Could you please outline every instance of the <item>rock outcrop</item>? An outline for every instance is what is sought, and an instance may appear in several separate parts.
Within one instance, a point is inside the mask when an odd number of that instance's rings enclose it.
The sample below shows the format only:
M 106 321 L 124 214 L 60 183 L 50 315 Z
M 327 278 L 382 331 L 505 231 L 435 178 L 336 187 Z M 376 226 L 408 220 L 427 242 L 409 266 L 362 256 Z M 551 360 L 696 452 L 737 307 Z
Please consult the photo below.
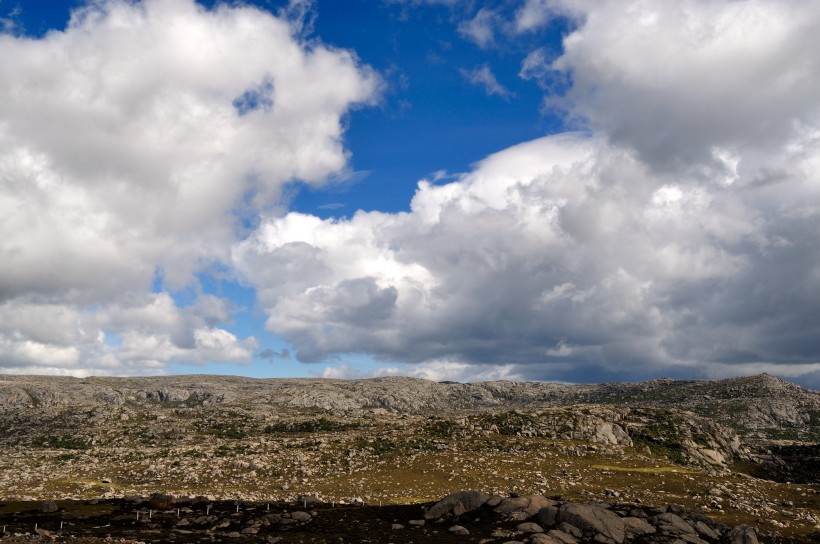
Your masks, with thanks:
M 504 520 L 516 523 L 514 531 L 505 532 L 500 522 L 494 536 L 506 535 L 512 537 L 507 543 L 552 544 L 576 544 L 580 542 L 594 542 L 604 544 L 622 544 L 626 542 L 710 544 L 708 543 L 757 544 L 757 532 L 748 525 L 729 527 L 701 513 L 687 510 L 679 506 L 650 507 L 641 505 L 617 505 L 598 503 L 583 504 L 565 501 L 556 501 L 542 496 L 491 498 L 478 507 L 461 513 L 471 512 L 470 516 L 460 517 L 451 506 L 465 496 L 475 496 L 475 491 L 452 494 L 427 509 L 426 519 L 441 522 L 456 523 L 469 534 L 474 534 L 467 519 L 474 517 L 477 509 L 490 509 Z M 533 512 L 535 505 L 542 505 L 537 511 Z

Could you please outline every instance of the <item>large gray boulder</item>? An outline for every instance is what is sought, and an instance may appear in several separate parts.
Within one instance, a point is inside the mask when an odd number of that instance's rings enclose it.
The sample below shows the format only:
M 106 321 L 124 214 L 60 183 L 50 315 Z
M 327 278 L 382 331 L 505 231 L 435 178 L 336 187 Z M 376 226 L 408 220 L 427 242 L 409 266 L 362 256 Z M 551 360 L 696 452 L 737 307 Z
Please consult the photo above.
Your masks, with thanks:
M 625 525 L 622 519 L 616 514 L 600 506 L 575 504 L 570 503 L 560 507 L 557 518 L 558 523 L 564 522 L 579 528 L 585 532 L 589 532 L 601 535 L 619 544 L 623 543 L 625 536 Z
M 446 496 L 427 510 L 425 514 L 425 519 L 436 519 L 441 517 L 450 512 L 455 516 L 459 516 L 465 513 L 478 509 L 489 500 L 490 495 L 481 491 L 462 491 Z

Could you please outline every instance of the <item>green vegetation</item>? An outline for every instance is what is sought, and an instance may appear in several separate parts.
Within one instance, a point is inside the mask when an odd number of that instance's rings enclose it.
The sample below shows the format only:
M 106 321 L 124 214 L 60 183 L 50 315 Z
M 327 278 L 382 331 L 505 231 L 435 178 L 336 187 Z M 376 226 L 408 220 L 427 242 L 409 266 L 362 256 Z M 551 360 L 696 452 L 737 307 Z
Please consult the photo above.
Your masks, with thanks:
M 374 455 L 379 456 L 391 453 L 397 449 L 398 445 L 396 441 L 386 438 L 379 437 L 377 438 L 365 438 L 361 437 L 356 440 L 355 445 L 358 449 L 372 452 Z
M 665 458 L 679 465 L 685 465 L 687 460 L 682 444 L 671 442 L 663 442 L 658 439 L 648 436 L 647 435 L 633 437 L 633 445 L 637 448 L 644 447 L 648 447 L 652 455 Z
M 535 416 L 518 412 L 506 412 L 502 413 L 490 413 L 478 415 L 478 419 L 483 427 L 488 428 L 494 424 L 500 434 L 508 436 L 514 436 L 525 428 L 533 426 L 536 421 Z
M 448 438 L 452 436 L 454 432 L 458 427 L 453 421 L 437 419 L 425 426 L 424 430 L 426 434 L 430 435 L 431 437 L 442 438 Z
M 329 432 L 342 432 L 360 428 L 361 424 L 357 422 L 340 422 L 322 417 L 322 418 L 292 422 L 278 422 L 265 427 L 264 432 L 269 434 L 280 433 L 306 433 Z
M 90 439 L 81 436 L 65 435 L 59 436 L 41 436 L 36 438 L 32 441 L 32 445 L 36 447 L 58 449 L 85 450 L 91 448 Z

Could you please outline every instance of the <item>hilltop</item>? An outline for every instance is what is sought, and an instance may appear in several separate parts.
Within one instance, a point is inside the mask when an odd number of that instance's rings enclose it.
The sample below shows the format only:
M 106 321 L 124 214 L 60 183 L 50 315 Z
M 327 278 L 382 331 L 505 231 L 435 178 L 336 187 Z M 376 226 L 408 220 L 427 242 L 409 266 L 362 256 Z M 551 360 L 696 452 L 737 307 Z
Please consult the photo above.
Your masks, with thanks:
M 436 413 L 454 416 L 483 411 L 547 408 L 580 404 L 667 408 L 688 411 L 726 426 L 748 440 L 774 440 L 820 441 L 820 393 L 807 390 L 767 374 L 716 381 L 680 381 L 665 379 L 636 383 L 614 383 L 591 385 L 501 381 L 470 383 L 436 382 L 408 377 L 388 377 L 359 380 L 307 379 L 257 379 L 228 376 L 196 375 L 132 378 L 93 377 L 87 378 L 32 376 L 0 376 L 0 410 L 10 410 L 36 407 L 46 410 L 64 407 L 110 407 L 155 404 L 205 406 L 216 404 L 236 404 L 263 411 L 267 408 L 315 409 L 337 414 L 346 414 L 379 408 L 395 413 L 416 414 Z

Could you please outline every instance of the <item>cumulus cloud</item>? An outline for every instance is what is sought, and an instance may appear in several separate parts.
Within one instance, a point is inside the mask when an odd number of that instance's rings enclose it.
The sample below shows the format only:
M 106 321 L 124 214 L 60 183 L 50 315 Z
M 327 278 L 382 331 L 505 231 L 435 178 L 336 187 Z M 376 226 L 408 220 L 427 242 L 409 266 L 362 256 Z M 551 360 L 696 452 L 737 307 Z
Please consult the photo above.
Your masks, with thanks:
M 820 123 L 820 105 L 815 98 L 820 92 L 820 60 L 812 52 L 820 46 L 820 6 L 798 1 L 761 0 L 719 1 L 688 0 L 671 2 L 560 0 L 527 0 L 516 14 L 516 28 L 522 32 L 538 28 L 557 15 L 572 17 L 575 29 L 563 39 L 563 52 L 548 68 L 569 77 L 572 83 L 565 93 L 547 96 L 550 105 L 566 111 L 574 122 L 607 134 L 613 142 L 635 149 L 643 160 L 659 171 L 688 169 L 705 177 L 731 176 L 737 168 L 748 172 L 749 180 L 773 175 L 767 164 Z
M 512 97 L 513 93 L 508 89 L 499 83 L 495 75 L 487 65 L 484 65 L 471 70 L 461 69 L 460 73 L 468 82 L 483 89 L 485 93 L 489 96 L 495 95 L 505 99 Z
M 268 314 L 267 328 L 294 344 L 299 361 L 321 361 L 340 353 L 368 353 L 382 360 L 435 366 L 437 360 L 460 366 L 462 375 L 482 372 L 482 364 L 505 365 L 510 376 L 583 378 L 579 370 L 635 376 L 682 372 L 706 375 L 712 363 L 728 365 L 737 372 L 751 371 L 767 364 L 789 363 L 791 373 L 815 367 L 820 325 L 814 315 L 820 300 L 820 249 L 815 234 L 820 226 L 818 187 L 820 139 L 783 157 L 773 166 L 790 174 L 776 183 L 715 183 L 695 177 L 656 173 L 637 153 L 609 143 L 606 138 L 577 133 L 548 137 L 518 145 L 487 158 L 456 182 L 436 186 L 422 180 L 407 214 L 358 213 L 348 220 L 326 220 L 295 213 L 267 219 L 253 235 L 234 248 L 234 263 L 248 281 L 259 288 L 260 302 Z
M 193 308 L 179 309 L 166 293 L 151 293 L 156 277 L 162 277 L 166 288 L 177 289 L 195 283 L 195 275 L 214 263 L 225 262 L 241 225 L 239 219 L 275 203 L 284 184 L 294 179 L 317 185 L 346 165 L 341 117 L 352 107 L 373 101 L 379 88 L 378 77 L 348 52 L 305 42 L 300 33 L 309 22 L 309 3 L 296 2 L 278 18 L 251 7 L 222 5 L 210 11 L 190 0 L 105 0 L 77 9 L 65 31 L 51 31 L 40 39 L 0 34 L 0 226 L 1 230 L 0 303 L 3 309 L 0 366 L 51 365 L 58 359 L 78 370 L 132 372 L 131 362 L 148 361 L 154 370 L 171 361 L 248 360 L 254 348 L 254 339 L 241 340 L 217 325 L 229 316 L 213 299 L 201 298 Z M 64 338 L 46 338 L 32 327 L 36 313 L 61 324 Z M 122 341 L 115 347 L 103 339 L 109 327 Z

